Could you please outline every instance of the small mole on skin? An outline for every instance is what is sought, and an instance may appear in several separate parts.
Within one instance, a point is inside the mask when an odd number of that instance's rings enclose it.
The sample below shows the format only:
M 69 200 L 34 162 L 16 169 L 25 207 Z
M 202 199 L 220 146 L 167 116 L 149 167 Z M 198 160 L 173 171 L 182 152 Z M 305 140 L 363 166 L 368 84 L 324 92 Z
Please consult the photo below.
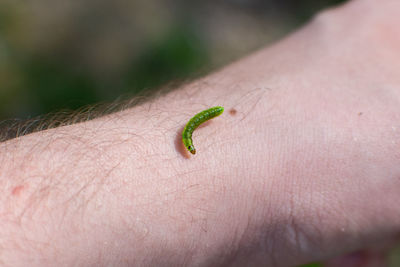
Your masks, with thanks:
M 12 195 L 17 196 L 19 196 L 22 191 L 24 188 L 24 186 L 23 185 L 19 185 L 19 186 L 14 187 L 12 191 Z
M 231 109 L 230 109 L 229 113 L 232 115 L 236 115 L 237 111 L 237 110 L 233 108 Z
M 359 111 L 358 116 L 360 116 L 364 113 L 362 112 L 360 112 Z

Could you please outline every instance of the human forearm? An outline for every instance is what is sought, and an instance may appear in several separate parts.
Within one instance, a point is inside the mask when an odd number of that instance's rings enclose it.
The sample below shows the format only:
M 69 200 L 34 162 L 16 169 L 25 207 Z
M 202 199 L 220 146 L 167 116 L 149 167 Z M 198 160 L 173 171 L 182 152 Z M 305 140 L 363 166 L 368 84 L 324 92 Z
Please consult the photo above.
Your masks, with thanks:
M 249 179 L 255 179 L 243 165 L 247 159 L 234 156 L 248 142 L 238 143 L 239 138 L 247 139 L 249 134 L 240 130 L 241 126 L 236 123 L 239 118 L 246 121 L 251 110 L 238 110 L 235 116 L 229 115 L 229 109 L 220 120 L 213 121 L 209 126 L 197 130 L 194 139 L 200 153 L 189 159 L 183 155 L 180 140 L 181 129 L 186 121 L 196 110 L 192 103 L 208 101 L 197 98 L 186 104 L 190 89 L 173 93 L 148 104 L 92 121 L 37 133 L 1 144 L 2 158 L 1 185 L 4 190 L 2 194 L 2 238 L 5 249 L 2 255 L 4 262 L 13 265 L 23 265 L 34 260 L 40 265 L 58 262 L 71 265 L 75 259 L 86 260 L 81 264 L 95 264 L 99 258 L 109 260 L 115 264 L 120 258 L 127 259 L 129 263 L 139 264 L 148 261 L 155 265 L 157 261 L 171 260 L 170 265 L 174 265 L 187 261 L 202 262 L 201 254 L 213 251 L 220 251 L 219 247 L 231 242 L 235 229 L 242 230 L 232 217 L 247 212 L 244 208 L 235 210 L 242 205 L 248 206 L 243 193 L 255 185 L 247 184 Z M 205 86 L 200 93 L 207 98 L 211 96 Z M 221 97 L 221 102 L 228 107 L 233 105 Z M 256 90 L 256 95 L 264 95 L 263 91 Z M 260 164 L 254 155 L 255 167 Z M 256 104 L 260 99 L 249 98 Z M 232 200 L 239 202 L 232 208 Z M 221 253 L 229 253 L 224 249 Z M 175 248 L 182 248 L 181 252 Z
M 379 235 L 396 232 L 399 216 L 390 203 L 398 201 L 398 186 L 395 177 L 400 173 L 395 164 L 399 154 L 393 147 L 399 140 L 392 127 L 394 119 L 398 117 L 397 98 L 385 106 L 385 94 L 397 95 L 393 90 L 375 90 L 377 84 L 385 84 L 396 79 L 395 73 L 383 72 L 374 81 L 374 68 L 365 63 L 375 59 L 364 46 L 358 47 L 345 38 L 339 38 L 342 44 L 331 49 L 331 42 L 339 37 L 332 26 L 332 16 L 327 15 L 293 36 L 205 78 L 159 98 L 128 110 L 91 121 L 34 134 L 3 143 L 0 148 L 1 172 L 1 245 L 4 249 L 0 259 L 14 266 L 37 260 L 37 265 L 71 264 L 92 265 L 213 265 L 255 263 L 288 265 L 315 259 L 358 247 L 375 236 L 359 234 L 379 229 Z M 196 131 L 193 138 L 198 154 L 187 157 L 181 144 L 180 133 L 187 120 L 199 110 L 221 104 L 226 110 L 224 114 Z M 352 50 L 356 65 L 341 54 Z M 362 72 L 351 72 L 355 66 L 365 66 Z M 384 191 L 385 199 L 379 198 Z

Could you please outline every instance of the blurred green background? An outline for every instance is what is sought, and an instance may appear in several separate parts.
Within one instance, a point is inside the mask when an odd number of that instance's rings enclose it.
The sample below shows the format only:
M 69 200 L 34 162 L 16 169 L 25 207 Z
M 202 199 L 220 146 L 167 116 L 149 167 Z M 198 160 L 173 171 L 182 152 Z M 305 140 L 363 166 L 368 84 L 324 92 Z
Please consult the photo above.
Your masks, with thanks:
M 140 92 L 153 89 L 170 81 L 190 79 L 230 62 L 283 36 L 309 19 L 319 10 L 344 1 L 334 0 L 215 0 L 211 1 L 149 0 L 132 1 L 122 0 L 38 0 L 34 1 L 0 0 L 0 121 L 9 118 L 19 118 L 24 119 L 62 109 L 75 109 L 92 103 L 113 101 L 122 95 L 128 97 Z

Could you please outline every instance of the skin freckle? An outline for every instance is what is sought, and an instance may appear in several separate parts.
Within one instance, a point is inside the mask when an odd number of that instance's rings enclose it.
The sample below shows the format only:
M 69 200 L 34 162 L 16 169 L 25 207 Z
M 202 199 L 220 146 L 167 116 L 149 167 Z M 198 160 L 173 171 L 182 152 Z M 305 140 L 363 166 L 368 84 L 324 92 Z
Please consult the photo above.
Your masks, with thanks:
M 234 116 L 235 115 L 237 114 L 237 110 L 233 108 L 231 109 L 230 109 L 229 113 Z
M 22 185 L 18 185 L 20 186 L 17 186 L 13 188 L 11 193 L 12 193 L 13 196 L 19 196 L 24 189 L 25 187 Z

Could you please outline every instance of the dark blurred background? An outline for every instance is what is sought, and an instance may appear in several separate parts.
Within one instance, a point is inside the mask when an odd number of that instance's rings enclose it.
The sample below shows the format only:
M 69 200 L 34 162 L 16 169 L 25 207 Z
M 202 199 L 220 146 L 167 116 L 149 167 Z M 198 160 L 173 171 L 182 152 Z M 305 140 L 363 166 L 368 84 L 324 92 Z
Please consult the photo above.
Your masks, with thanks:
M 51 0 L 22 1 L 18 0 L 0 0 L 0 121 L 9 118 L 29 118 L 52 111 L 63 109 L 75 109 L 92 103 L 113 101 L 121 95 L 129 97 L 140 91 L 151 90 L 170 81 L 193 78 L 236 59 L 281 37 L 308 20 L 321 9 L 344 2 L 340 0 L 207 0 L 200 1 L 178 0 L 73 0 L 67 1 Z

